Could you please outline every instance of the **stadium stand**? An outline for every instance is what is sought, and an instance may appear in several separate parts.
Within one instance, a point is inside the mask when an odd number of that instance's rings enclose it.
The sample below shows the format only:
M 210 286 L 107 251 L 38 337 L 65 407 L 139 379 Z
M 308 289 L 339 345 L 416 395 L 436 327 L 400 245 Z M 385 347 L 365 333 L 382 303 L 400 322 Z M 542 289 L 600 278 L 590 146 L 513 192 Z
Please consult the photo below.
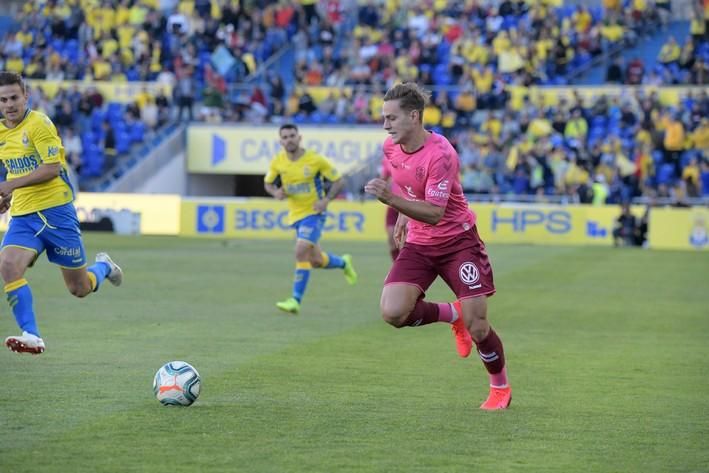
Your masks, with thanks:
M 529 91 L 528 87 L 565 85 L 599 58 L 608 58 L 621 47 L 631 47 L 644 37 L 661 38 L 665 44 L 656 62 L 617 59 L 608 69 L 607 82 L 650 85 L 707 83 L 709 51 L 704 8 L 689 25 L 690 35 L 680 44 L 666 31 L 668 17 L 662 3 L 610 0 L 585 6 L 519 0 L 496 2 L 430 2 L 410 7 L 398 0 L 383 2 L 263 2 L 259 5 L 229 0 L 185 0 L 166 2 L 151 0 L 68 0 L 27 3 L 16 26 L 7 34 L 0 49 L 3 66 L 37 80 L 63 84 L 49 92 L 41 85 L 32 88 L 32 106 L 51 114 L 71 148 L 71 160 L 85 184 L 103 176 L 121 156 L 151 140 L 157 132 L 175 121 L 196 119 L 211 122 L 283 122 L 326 124 L 378 123 L 383 91 L 397 81 L 414 80 L 428 85 L 434 93 L 425 113 L 426 126 L 449 136 L 460 151 L 466 188 L 472 193 L 523 198 L 559 197 L 593 203 L 593 190 L 603 188 L 609 203 L 650 196 L 698 198 L 709 193 L 706 170 L 709 105 L 706 89 L 688 89 L 668 99 L 652 89 L 596 90 L 590 95 L 568 89 L 562 94 Z M 108 80 L 115 84 L 139 81 L 166 86 L 162 94 L 145 88 L 125 104 L 95 89 L 70 85 L 73 79 Z
M 303 11 L 278 2 L 262 2 L 258 5 L 241 6 L 239 1 L 200 1 L 159 2 L 155 0 L 78 0 L 25 2 L 16 23 L 10 26 L 0 49 L 0 63 L 4 69 L 20 72 L 27 78 L 61 83 L 65 81 L 158 82 L 174 92 L 173 96 L 151 94 L 147 89 L 137 94 L 134 102 L 125 104 L 103 96 L 96 90 L 81 93 L 61 86 L 50 96 L 39 83 L 32 93 L 32 106 L 56 118 L 63 133 L 80 136 L 81 151 L 75 152 L 77 169 L 82 178 L 95 178 L 110 170 L 117 156 L 126 155 L 134 144 L 139 143 L 173 118 L 192 120 L 194 103 L 203 99 L 203 91 L 213 88 L 225 90 L 224 83 L 244 80 L 299 30 Z

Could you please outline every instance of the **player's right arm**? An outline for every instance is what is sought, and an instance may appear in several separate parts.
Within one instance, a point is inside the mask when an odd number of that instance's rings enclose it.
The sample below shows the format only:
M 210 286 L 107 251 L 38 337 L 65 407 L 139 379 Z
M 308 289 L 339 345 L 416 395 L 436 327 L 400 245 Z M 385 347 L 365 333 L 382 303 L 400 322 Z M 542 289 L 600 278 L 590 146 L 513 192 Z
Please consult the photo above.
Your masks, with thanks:
M 10 180 L 5 181 L 0 183 L 0 197 L 5 197 L 10 196 L 15 189 L 29 186 L 45 182 L 55 178 L 59 176 L 62 167 L 60 163 L 53 163 L 49 164 L 42 164 L 29 174 Z
M 6 196 L 0 197 L 0 214 L 6 213 L 10 208 L 11 206 L 12 195 L 8 195 Z
M 282 200 L 287 196 L 281 184 L 280 174 L 276 165 L 276 158 L 271 160 L 268 172 L 264 179 L 264 188 L 267 193 L 278 200 Z
M 283 200 L 286 196 L 285 192 L 282 187 L 278 187 L 274 184 L 265 182 L 264 184 L 264 188 L 267 193 L 278 200 Z
M 432 225 L 436 225 L 443 217 L 445 213 L 445 206 L 441 206 L 435 205 L 427 201 L 410 201 L 394 194 L 389 183 L 382 179 L 376 178 L 369 181 L 365 186 L 365 192 L 376 196 L 381 202 L 394 208 L 404 215 L 419 221 Z
M 0 183 L 0 196 L 4 197 L 8 196 L 16 189 L 34 185 L 49 181 L 59 176 L 62 169 L 61 157 L 63 150 L 61 142 L 54 126 L 49 118 L 42 115 L 43 118 L 35 121 L 29 132 L 31 140 L 39 156 L 39 165 L 31 172 L 23 176 L 9 178 L 7 181 Z

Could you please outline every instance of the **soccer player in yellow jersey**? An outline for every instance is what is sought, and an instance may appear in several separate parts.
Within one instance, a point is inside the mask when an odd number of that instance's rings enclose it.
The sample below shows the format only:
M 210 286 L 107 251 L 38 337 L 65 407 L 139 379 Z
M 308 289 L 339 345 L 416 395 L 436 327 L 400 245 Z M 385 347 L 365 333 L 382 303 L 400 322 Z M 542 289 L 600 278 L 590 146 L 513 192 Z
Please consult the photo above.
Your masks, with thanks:
M 63 146 L 54 125 L 47 116 L 27 108 L 27 91 L 22 77 L 18 73 L 2 71 L 0 75 L 0 112 L 3 118 L 0 122 L 0 158 L 7 171 L 7 180 L 0 183 L 0 212 L 10 211 L 11 218 L 0 249 L 0 275 L 5 282 L 4 291 L 22 335 L 8 338 L 4 342 L 11 351 L 38 354 L 45 350 L 45 344 L 38 330 L 33 305 L 32 291 L 24 276 L 26 271 L 45 250 L 49 261 L 60 267 L 66 285 L 72 296 L 83 297 L 96 291 L 106 277 L 113 285 L 120 286 L 123 276 L 122 271 L 106 253 L 98 253 L 94 264 L 87 268 L 85 251 L 73 202 L 75 193 L 68 178 Z
M 297 315 L 308 282 L 311 268 L 341 268 L 348 283 L 355 284 L 357 279 L 350 254 L 339 256 L 332 253 L 323 252 L 318 243 L 322 232 L 325 220 L 325 212 L 330 201 L 336 197 L 343 188 L 344 183 L 337 171 L 327 159 L 311 150 L 306 150 L 300 146 L 301 138 L 297 127 L 292 124 L 283 124 L 279 130 L 280 143 L 283 149 L 272 159 L 265 181 L 265 190 L 277 200 L 287 199 L 289 211 L 289 223 L 296 231 L 297 240 L 295 250 L 296 267 L 293 285 L 292 297 L 276 304 L 279 309 Z M 325 180 L 332 183 L 328 193 L 324 191 Z

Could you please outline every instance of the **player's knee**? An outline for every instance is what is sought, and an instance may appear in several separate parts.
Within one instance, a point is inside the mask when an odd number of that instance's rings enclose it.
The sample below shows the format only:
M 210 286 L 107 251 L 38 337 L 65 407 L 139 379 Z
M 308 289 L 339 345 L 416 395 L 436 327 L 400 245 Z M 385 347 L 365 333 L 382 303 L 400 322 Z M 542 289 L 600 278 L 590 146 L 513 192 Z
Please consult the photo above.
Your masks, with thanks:
M 483 317 L 483 318 L 474 319 L 468 327 L 470 334 L 474 341 L 479 342 L 485 339 L 489 332 L 490 327 L 487 319 Z
M 22 272 L 18 263 L 7 258 L 0 258 L 0 275 L 5 282 L 8 283 L 16 280 L 22 278 Z
M 383 320 L 387 323 L 397 328 L 400 328 L 406 325 L 406 321 L 408 317 L 410 311 L 405 310 L 400 307 L 383 304 L 381 304 L 380 308 Z
M 90 284 L 68 284 L 67 287 L 70 293 L 74 296 L 78 298 L 82 298 L 86 296 L 91 293 L 91 289 Z
M 296 250 L 295 255 L 296 261 L 301 262 L 306 262 L 311 260 L 311 257 L 309 249 L 305 248 L 301 248 L 299 246 Z
M 484 328 L 480 327 L 482 328 L 471 329 L 470 331 L 472 339 L 476 342 L 480 342 L 484 340 L 487 336 L 489 332 L 489 326 L 488 326 Z
M 319 268 L 323 267 L 323 265 L 324 261 L 323 261 L 322 257 L 315 256 L 310 259 L 310 262 L 313 268 Z

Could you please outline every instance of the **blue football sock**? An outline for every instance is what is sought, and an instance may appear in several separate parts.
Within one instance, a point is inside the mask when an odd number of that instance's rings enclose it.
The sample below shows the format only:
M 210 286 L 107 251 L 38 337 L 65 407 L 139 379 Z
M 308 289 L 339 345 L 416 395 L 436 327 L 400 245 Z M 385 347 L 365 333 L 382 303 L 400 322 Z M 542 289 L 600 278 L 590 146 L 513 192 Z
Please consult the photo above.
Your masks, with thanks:
M 345 264 L 344 260 L 338 255 L 331 253 L 322 252 L 323 266 L 324 269 L 340 268 L 344 268 Z
M 36 322 L 35 315 L 33 309 L 33 299 L 31 290 L 26 279 L 22 278 L 5 285 L 4 289 L 9 303 L 18 326 L 24 331 L 35 335 L 40 336 Z
M 294 276 L 293 289 L 293 297 L 300 303 L 303 297 L 306 290 L 312 266 L 310 262 L 297 262 Z
M 94 285 L 93 290 L 95 292 L 98 290 L 101 284 L 106 278 L 110 274 L 111 268 L 108 263 L 104 262 L 97 262 L 90 267 L 86 269 L 95 276 L 95 281 L 96 282 L 92 281 L 92 285 Z

